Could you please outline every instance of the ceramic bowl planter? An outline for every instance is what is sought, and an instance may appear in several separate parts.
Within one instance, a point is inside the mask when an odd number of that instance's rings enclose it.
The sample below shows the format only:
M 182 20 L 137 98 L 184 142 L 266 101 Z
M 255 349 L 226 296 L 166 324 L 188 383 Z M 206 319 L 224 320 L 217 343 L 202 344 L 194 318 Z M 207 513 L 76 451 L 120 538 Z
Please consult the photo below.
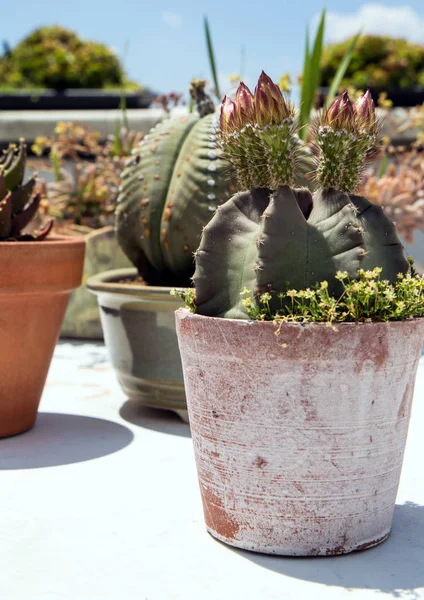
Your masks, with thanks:
M 84 239 L 51 236 L 47 240 L 35 242 L 0 242 L 0 260 L 2 267 L 0 274 L 0 361 L 1 365 L 0 388 L 0 437 L 10 436 L 26 431 L 34 425 L 41 396 L 54 348 L 58 338 L 70 293 L 81 284 L 84 256 Z
M 61 330 L 61 337 L 103 340 L 103 335 L 98 307 L 96 298 L 82 285 L 72 292 Z M 113 269 L 129 267 L 130 263 L 117 243 L 113 226 L 108 226 L 97 230 L 93 230 L 84 236 L 86 243 L 86 251 L 84 264 L 83 283 L 91 276 Z M 73 235 L 81 235 L 78 229 L 67 228 L 65 233 Z
M 342 554 L 375 546 L 389 535 L 405 445 L 416 373 L 424 335 L 424 319 L 384 323 L 342 323 L 334 330 L 324 324 L 284 324 L 276 337 L 277 326 L 271 322 L 256 322 L 199 316 L 184 309 L 176 311 L 177 331 L 182 360 L 190 421 L 206 524 L 209 533 L 228 544 L 259 552 L 298 556 Z
M 90 278 L 87 284 L 88 289 L 97 295 L 105 341 L 114 367 L 123 390 L 128 397 L 146 406 L 171 410 L 175 411 L 183 420 L 187 420 L 187 413 L 181 363 L 176 334 L 174 311 L 182 305 L 182 301 L 170 295 L 171 288 L 148 286 L 132 283 L 122 283 L 122 281 L 135 279 L 137 275 L 136 268 L 110 271 Z

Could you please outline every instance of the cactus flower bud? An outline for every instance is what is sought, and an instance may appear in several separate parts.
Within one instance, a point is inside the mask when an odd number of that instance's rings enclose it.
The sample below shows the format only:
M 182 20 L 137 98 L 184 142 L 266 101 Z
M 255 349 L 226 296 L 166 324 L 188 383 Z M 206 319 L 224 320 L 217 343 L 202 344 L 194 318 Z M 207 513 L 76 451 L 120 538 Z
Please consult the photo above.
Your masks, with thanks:
M 271 102 L 272 98 L 269 97 L 263 89 L 257 86 L 255 90 L 255 94 L 254 98 L 255 104 L 255 119 L 258 125 L 263 126 L 268 125 L 271 121 Z
M 222 102 L 221 108 L 220 119 L 220 127 L 221 131 L 224 135 L 231 132 L 234 127 L 236 111 L 236 105 L 229 97 L 225 96 Z
M 324 116 L 323 124 L 328 125 L 334 129 L 345 129 L 350 130 L 354 128 L 355 120 L 355 113 L 347 92 L 344 92 L 342 96 L 334 101 L 333 103 L 329 108 Z
M 265 94 L 268 100 L 268 113 L 269 111 L 268 119 L 275 123 L 281 122 L 286 117 L 290 116 L 290 110 L 285 101 L 283 95 L 279 86 L 274 83 L 266 73 L 263 70 L 258 81 L 257 88 Z
M 367 161 L 374 156 L 379 147 L 378 134 L 381 126 L 376 118 L 374 104 L 369 92 L 361 96 L 353 106 L 346 91 L 341 97 L 336 100 L 315 124 L 315 150 L 317 168 L 316 179 L 324 189 L 337 189 L 349 193 L 354 193 L 360 186 Z
M 323 120 L 325 124 L 330 124 L 335 121 L 339 114 L 340 110 L 341 98 L 337 98 L 331 105 L 324 116 Z
M 234 165 L 240 185 L 247 189 L 251 187 L 276 189 L 281 185 L 285 185 L 294 181 L 294 168 L 297 158 L 297 144 L 292 142 L 296 126 L 294 106 L 284 100 L 281 90 L 263 71 L 253 94 L 244 83 L 240 83 L 234 103 L 228 98 L 224 98 L 221 109 L 220 130 L 220 140 L 224 157 Z
M 263 70 L 258 80 L 257 87 L 261 89 L 265 92 L 267 96 L 275 99 L 277 103 L 280 103 L 283 98 L 282 93 L 280 89 Z
M 376 121 L 375 108 L 373 100 L 369 90 L 367 92 L 359 97 L 353 105 L 353 109 L 357 118 L 358 118 L 361 125 L 368 131 L 373 131 L 376 125 Z
M 237 90 L 235 103 L 236 105 L 242 121 L 249 121 L 253 118 L 254 110 L 254 97 L 252 93 L 248 87 L 242 82 L 241 82 Z

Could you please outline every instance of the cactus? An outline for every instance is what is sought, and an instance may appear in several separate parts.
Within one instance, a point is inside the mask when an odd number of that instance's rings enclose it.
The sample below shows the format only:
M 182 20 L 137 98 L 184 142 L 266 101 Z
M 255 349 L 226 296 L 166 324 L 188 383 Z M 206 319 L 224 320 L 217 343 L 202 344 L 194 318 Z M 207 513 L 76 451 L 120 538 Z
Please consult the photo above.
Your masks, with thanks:
M 41 199 L 39 194 L 34 195 L 36 176 L 32 177 L 27 183 L 22 184 L 25 170 L 26 158 L 26 146 L 22 139 L 18 146 L 10 145 L 0 158 L 0 241 L 32 241 L 43 240 L 49 233 L 54 222 L 50 219 L 40 231 L 33 233 L 21 233 L 29 224 L 37 212 Z
M 217 146 L 215 108 L 204 92 L 204 82 L 197 80 L 192 83 L 191 92 L 197 103 L 200 118 L 192 114 L 164 120 L 149 132 L 133 152 L 122 174 L 122 184 L 116 214 L 116 225 L 118 241 L 124 251 L 146 282 L 153 285 L 188 285 L 194 270 L 193 253 L 198 246 L 201 229 L 208 221 L 219 204 L 229 199 L 235 189 L 229 173 L 229 164 L 224 160 Z
M 240 294 L 247 288 L 257 295 L 269 291 L 274 314 L 280 305 L 279 293 L 285 292 L 288 288 L 306 289 L 326 280 L 330 294 L 337 297 L 342 292 L 340 280 L 334 276 L 340 271 L 355 279 L 359 270 L 381 267 L 383 278 L 394 282 L 398 273 L 406 273 L 409 267 L 393 224 L 379 208 L 356 194 L 366 160 L 377 150 L 379 129 L 371 96 L 367 92 L 352 105 L 346 93 L 332 104 L 328 111 L 321 114 L 314 127 L 314 141 L 316 192 L 294 187 L 299 157 L 299 148 L 295 141 L 296 118 L 294 108 L 286 101 L 278 87 L 262 72 L 254 95 L 241 83 L 234 102 L 224 98 L 221 110 L 221 143 L 224 155 L 236 168 L 240 183 L 252 189 L 236 195 L 220 207 L 204 230 L 196 258 L 196 268 L 194 278 L 196 311 L 203 315 L 233 318 L 248 318 Z

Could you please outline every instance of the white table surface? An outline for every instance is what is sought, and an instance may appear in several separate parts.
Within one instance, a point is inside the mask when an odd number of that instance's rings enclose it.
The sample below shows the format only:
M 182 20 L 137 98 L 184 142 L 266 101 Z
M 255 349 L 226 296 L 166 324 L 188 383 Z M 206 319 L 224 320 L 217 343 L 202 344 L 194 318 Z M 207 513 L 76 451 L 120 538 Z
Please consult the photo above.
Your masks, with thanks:
M 189 428 L 171 413 L 143 409 L 126 400 L 118 385 L 103 345 L 62 342 L 56 348 L 36 427 L 24 435 L 0 441 L 0 599 L 5 600 L 237 600 L 344 599 L 424 598 L 424 356 L 419 367 L 414 406 L 392 534 L 384 544 L 365 552 L 331 558 L 291 558 L 271 557 L 232 549 L 214 540 L 205 532 Z

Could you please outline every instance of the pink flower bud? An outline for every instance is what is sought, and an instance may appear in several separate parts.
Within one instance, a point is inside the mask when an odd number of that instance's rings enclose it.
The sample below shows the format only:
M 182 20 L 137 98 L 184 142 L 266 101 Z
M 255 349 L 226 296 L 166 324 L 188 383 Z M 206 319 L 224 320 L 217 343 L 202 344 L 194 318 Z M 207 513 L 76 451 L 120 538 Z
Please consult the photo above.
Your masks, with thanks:
M 221 131 L 224 135 L 231 132 L 234 127 L 235 119 L 236 105 L 229 97 L 225 96 L 223 100 L 221 105 L 220 120 L 220 127 Z
M 269 98 L 264 90 L 257 86 L 255 90 L 254 100 L 255 102 L 255 120 L 258 125 L 266 125 L 270 123 L 272 119 L 270 110 L 271 108 L 271 102 L 272 98 Z
M 359 97 L 354 104 L 353 107 L 355 114 L 359 120 L 360 124 L 368 130 L 374 129 L 376 123 L 375 106 L 371 95 L 369 89 L 365 94 Z
M 342 96 L 341 100 L 339 117 L 344 124 L 350 124 L 354 119 L 354 114 L 353 107 L 347 92 L 345 91 Z
M 289 115 L 290 111 L 285 101 L 281 90 L 263 70 L 258 81 L 258 88 L 264 91 L 269 100 L 269 109 L 271 112 L 272 121 L 279 122 Z
M 337 98 L 331 105 L 327 111 L 324 118 L 325 124 L 331 124 L 338 116 L 340 110 L 341 98 Z
M 355 122 L 355 115 L 352 104 L 346 91 L 342 96 L 334 101 L 327 111 L 323 119 L 323 123 L 330 126 L 334 129 L 342 128 L 347 129 L 353 129 Z
M 235 103 L 238 109 L 244 114 L 248 116 L 252 115 L 254 108 L 254 97 L 249 88 L 242 82 L 241 82 L 237 90 Z

